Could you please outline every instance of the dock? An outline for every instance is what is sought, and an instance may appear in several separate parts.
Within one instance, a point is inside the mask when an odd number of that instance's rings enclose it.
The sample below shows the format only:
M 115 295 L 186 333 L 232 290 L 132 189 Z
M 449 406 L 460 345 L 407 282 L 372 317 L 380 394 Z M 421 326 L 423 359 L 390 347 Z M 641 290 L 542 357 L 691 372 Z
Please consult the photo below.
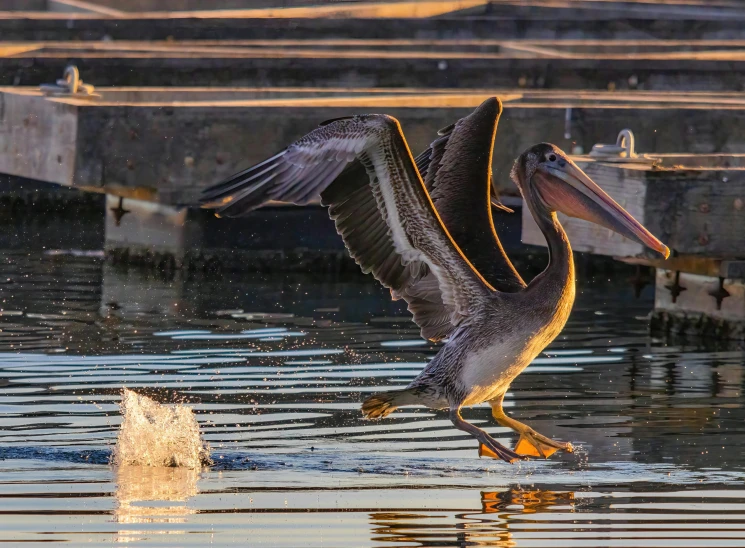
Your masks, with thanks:
M 311 131 L 321 121 L 353 113 L 385 112 L 399 118 L 413 151 L 428 146 L 439 129 L 466 115 L 489 94 L 498 94 L 504 105 L 492 167 L 499 183 L 507 193 L 516 193 L 508 177 L 514 158 L 535 142 L 550 141 L 573 153 L 588 152 L 595 143 L 614 140 L 618 129 L 628 124 L 635 132 L 639 149 L 654 153 L 673 153 L 684 149 L 702 153 L 745 151 L 745 98 L 736 93 L 694 93 L 534 91 L 516 89 L 426 90 L 334 89 L 240 88 L 96 88 L 101 98 L 47 97 L 36 88 L 8 87 L 0 89 L 4 114 L 0 120 L 0 172 L 97 192 L 179 206 L 193 205 L 204 187 L 277 152 L 296 136 Z M 51 153 L 41 154 L 39 143 Z
M 132 12 L 94 0 L 74 1 L 93 9 L 54 11 L 47 9 L 72 4 L 73 0 L 3 0 L 5 12 L 0 9 L 0 35 L 5 40 L 195 40 L 200 39 L 217 40 L 253 38 L 259 39 L 360 38 L 406 38 L 529 39 L 674 39 L 685 40 L 745 38 L 743 6 L 736 0 L 667 0 L 663 3 L 652 3 L 641 0 L 618 2 L 582 0 L 569 3 L 541 0 L 483 0 L 471 3 L 442 1 L 376 2 L 339 2 L 334 9 L 316 9 L 301 0 L 292 2 L 276 1 L 271 9 L 232 9 L 237 5 L 267 5 L 271 2 L 207 2 L 184 3 L 172 0 L 163 5 L 156 0 L 139 1 L 133 4 L 146 9 Z M 163 11 L 170 5 L 198 6 L 195 10 Z M 279 2 L 283 8 L 292 5 L 294 9 L 275 9 Z M 435 7 L 425 12 L 422 7 L 427 4 Z
M 745 88 L 745 40 L 687 40 L 629 39 L 612 41 L 586 39 L 563 40 L 529 39 L 397 38 L 392 32 L 390 37 L 369 39 L 290 38 L 229 40 L 93 41 L 8 41 L 0 45 L 0 84 L 34 86 L 57 79 L 67 63 L 72 61 L 87 79 L 99 86 L 196 86 L 374 88 L 468 89 L 472 88 L 525 89 L 688 91 L 739 91 Z
M 736 0 L 643 2 L 507 0 L 348 2 L 318 7 L 304 1 L 185 0 L 138 0 L 125 9 L 110 0 L 0 0 L 0 165 L 6 203 L 45 204 L 60 212 L 68 201 L 85 210 L 100 234 L 86 234 L 86 245 L 103 247 L 113 263 L 144 265 L 165 272 L 238 269 L 355 272 L 324 210 L 317 205 L 299 208 L 277 203 L 241 220 L 219 220 L 195 207 L 202 189 L 269 156 L 322 121 L 355 113 L 387 113 L 399 118 L 414 153 L 426 147 L 441 128 L 466 115 L 487 96 L 499 95 L 504 105 L 491 167 L 504 201 L 519 213 L 494 217 L 507 249 L 541 253 L 542 241 L 508 176 L 514 159 L 534 142 L 551 141 L 566 150 L 615 198 L 675 250 L 668 261 L 653 260 L 641 247 L 574 220 L 565 222 L 574 250 L 590 256 L 618 259 L 639 269 L 636 285 L 656 284 L 653 326 L 657 332 L 745 340 L 745 178 L 745 3 Z M 638 155 L 623 159 L 592 155 L 596 143 L 613 143 L 620 129 L 632 130 Z M 86 85 L 76 93 L 54 82 L 73 63 Z M 43 199 L 45 184 L 62 188 Z

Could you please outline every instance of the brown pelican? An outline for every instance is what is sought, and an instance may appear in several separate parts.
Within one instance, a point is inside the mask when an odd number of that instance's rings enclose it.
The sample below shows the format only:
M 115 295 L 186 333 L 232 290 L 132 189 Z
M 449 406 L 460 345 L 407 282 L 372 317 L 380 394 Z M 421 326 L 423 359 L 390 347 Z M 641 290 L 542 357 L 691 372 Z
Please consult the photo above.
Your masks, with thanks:
M 320 195 L 350 253 L 365 273 L 370 273 L 397 297 L 404 297 L 425 338 L 449 340 L 406 389 L 378 393 L 366 399 L 361 409 L 368 418 L 384 417 L 400 406 L 415 405 L 449 409 L 453 425 L 479 440 L 479 452 L 510 462 L 528 456 L 506 448 L 484 431 L 462 419 L 460 408 L 489 401 L 496 420 L 521 434 L 517 449 L 525 448 L 529 455 L 547 456 L 557 449 L 572 450 L 571 444 L 557 442 L 506 416 L 501 405 L 510 382 L 561 332 L 572 306 L 575 292 L 574 268 L 570 244 L 557 218 L 557 211 L 602 225 L 668 256 L 669 250 L 594 183 L 558 147 L 544 142 L 529 148 L 516 160 L 511 176 L 548 243 L 550 258 L 547 268 L 526 287 L 504 254 L 490 219 L 491 150 L 501 107 L 497 98 L 490 98 L 468 117 L 448 128 L 418 160 L 425 177 L 420 173 L 397 120 L 387 115 L 362 115 L 331 120 L 272 157 L 205 191 L 204 204 L 226 216 L 240 216 L 273 199 L 304 204 Z M 480 233 L 482 244 L 474 243 Z

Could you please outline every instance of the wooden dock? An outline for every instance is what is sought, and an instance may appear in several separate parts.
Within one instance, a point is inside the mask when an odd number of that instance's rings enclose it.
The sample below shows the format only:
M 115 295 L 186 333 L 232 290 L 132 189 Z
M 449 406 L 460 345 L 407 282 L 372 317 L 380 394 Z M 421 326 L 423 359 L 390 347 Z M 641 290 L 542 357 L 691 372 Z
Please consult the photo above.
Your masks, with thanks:
M 399 118 L 414 151 L 427 147 L 439 129 L 470 113 L 488 95 L 499 95 L 504 104 L 493 161 L 494 176 L 507 203 L 520 203 L 508 174 L 515 157 L 535 142 L 551 141 L 575 155 L 593 177 L 676 252 L 667 262 L 653 259 L 639 246 L 572 219 L 565 222 L 575 251 L 618 258 L 656 272 L 656 309 L 652 323 L 659 332 L 708 335 L 745 340 L 745 96 L 745 0 L 625 0 L 497 0 L 344 2 L 318 7 L 303 0 L 134 0 L 123 7 L 114 0 L 0 0 L 0 153 L 0 172 L 13 181 L 45 182 L 104 196 L 105 248 L 115 260 L 155 265 L 161 269 L 190 268 L 284 268 L 289 263 L 304 270 L 343 270 L 350 266 L 331 224 L 320 207 L 266 209 L 244 220 L 221 221 L 194 207 L 202 189 L 276 152 L 323 120 L 356 113 L 383 112 Z M 655 161 L 587 157 L 594 144 L 612 142 L 623 127 L 635 131 L 637 147 Z M 55 81 L 70 62 L 77 64 L 85 81 L 97 85 L 93 95 L 45 94 L 37 86 Z M 526 243 L 543 245 L 529 216 L 497 216 L 507 249 L 515 248 L 520 231 Z M 277 237 L 277 223 L 288 228 Z
M 745 151 L 745 98 L 735 93 L 574 92 L 513 90 L 396 90 L 359 90 L 355 93 L 331 89 L 246 89 L 98 88 L 101 99 L 47 98 L 37 88 L 0 88 L 0 172 L 88 190 L 182 206 L 195 203 L 201 189 L 240 169 L 269 156 L 297 137 L 313 129 L 320 121 L 352 113 L 385 112 L 400 118 L 414 151 L 426 147 L 438 130 L 470 112 L 486 95 L 498 93 L 506 108 L 501 120 L 494 157 L 494 172 L 504 191 L 516 192 L 507 177 L 515 156 L 533 143 L 549 140 L 569 151 L 588 152 L 594 143 L 613 140 L 618 129 L 628 126 L 635 131 L 639 148 L 652 153 L 671 153 L 682 150 L 703 153 Z
M 745 88 L 745 40 L 620 40 L 611 42 L 596 40 L 541 40 L 398 38 L 372 39 L 290 39 L 147 41 L 8 41 L 0 44 L 0 85 L 37 85 L 56 80 L 68 63 L 74 63 L 87 80 L 99 86 L 201 86 L 397 88 L 490 88 L 633 90 L 739 91 Z
M 243 39 L 248 36 L 258 39 L 368 38 L 383 39 L 401 38 L 518 39 L 686 39 L 745 39 L 745 11 L 738 0 L 670 0 L 654 3 L 643 0 L 619 2 L 579 0 L 498 0 L 467 2 L 425 1 L 403 2 L 338 2 L 331 8 L 316 9 L 306 6 L 290 9 L 235 10 L 201 9 L 194 11 L 151 11 L 127 12 L 121 8 L 122 2 L 99 2 L 93 0 L 2 0 L 0 7 L 11 11 L 0 11 L 0 35 L 5 40 L 87 40 Z M 86 4 L 92 8 L 66 12 L 18 10 L 40 10 L 55 3 L 60 7 L 64 4 Z M 163 5 L 157 0 L 134 3 L 137 7 Z M 203 0 L 202 6 L 219 6 L 218 2 Z M 178 0 L 167 0 L 172 6 Z M 425 11 L 425 4 L 434 7 Z

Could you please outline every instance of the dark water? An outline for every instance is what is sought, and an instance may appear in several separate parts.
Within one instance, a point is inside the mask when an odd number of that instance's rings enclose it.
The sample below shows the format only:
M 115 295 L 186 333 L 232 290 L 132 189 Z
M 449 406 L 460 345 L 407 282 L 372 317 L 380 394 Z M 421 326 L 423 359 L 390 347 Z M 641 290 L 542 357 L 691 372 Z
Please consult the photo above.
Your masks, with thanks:
M 375 285 L 359 279 L 337 282 L 315 277 L 277 276 L 165 280 L 106 268 L 97 257 L 5 253 L 0 268 L 0 541 L 28 545 L 65 541 L 73 545 L 109 545 L 120 542 L 154 545 L 329 546 L 745 546 L 745 430 L 743 406 L 743 351 L 667 345 L 648 336 L 646 316 L 651 306 L 651 292 L 636 301 L 629 286 L 584 283 L 565 333 L 511 386 L 506 410 L 547 435 L 575 443 L 576 453 L 513 465 L 477 457 L 476 443 L 452 428 L 445 414 L 412 408 L 375 423 L 360 420 L 359 399 L 380 388 L 405 385 L 437 350 L 421 340 L 401 307 Z M 214 467 L 201 471 L 110 466 L 108 462 L 120 419 L 117 403 L 123 385 L 162 401 L 192 404 L 213 451 Z M 463 414 L 507 444 L 516 436 L 491 422 L 489 407 L 476 407 Z

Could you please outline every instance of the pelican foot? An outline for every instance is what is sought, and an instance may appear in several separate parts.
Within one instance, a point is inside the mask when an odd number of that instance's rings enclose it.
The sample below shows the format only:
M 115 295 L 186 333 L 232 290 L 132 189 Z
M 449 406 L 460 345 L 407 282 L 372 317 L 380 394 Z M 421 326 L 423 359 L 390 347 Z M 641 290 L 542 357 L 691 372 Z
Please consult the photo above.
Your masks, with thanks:
M 488 456 L 493 458 L 497 458 L 509 463 L 513 463 L 519 460 L 529 458 L 526 456 L 520 455 L 504 446 L 494 439 L 485 431 L 463 420 L 461 416 L 459 407 L 451 407 L 450 412 L 450 418 L 456 428 L 468 433 L 474 437 L 480 442 L 479 447 L 479 455 Z
M 573 453 L 573 445 L 569 442 L 559 442 L 551 439 L 536 432 L 530 428 L 521 432 L 518 442 L 515 447 L 515 452 L 521 455 L 536 457 L 548 458 L 558 450 L 563 450 L 569 453 Z
M 529 456 L 519 454 L 499 444 L 493 448 L 484 443 L 480 443 L 478 450 L 479 457 L 487 457 L 504 460 L 506 462 L 512 464 L 520 460 L 525 460 L 529 458 Z

